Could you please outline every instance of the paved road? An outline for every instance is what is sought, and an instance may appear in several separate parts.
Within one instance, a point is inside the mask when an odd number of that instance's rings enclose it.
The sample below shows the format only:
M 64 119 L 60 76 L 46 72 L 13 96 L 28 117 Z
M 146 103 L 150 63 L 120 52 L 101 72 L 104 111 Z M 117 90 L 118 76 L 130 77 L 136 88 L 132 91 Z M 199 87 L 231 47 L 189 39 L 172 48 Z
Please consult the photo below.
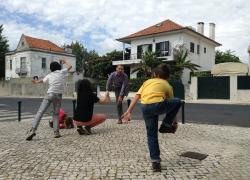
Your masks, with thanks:
M 60 130 L 62 137 L 58 139 L 54 139 L 52 129 L 48 127 L 47 121 L 42 121 L 36 135 L 33 140 L 29 142 L 25 141 L 26 133 L 32 122 L 23 121 L 19 123 L 15 122 L 0 122 L 0 180 L 11 179 L 44 179 L 53 180 L 57 179 L 80 180 L 84 179 L 89 180 L 135 179 L 162 180 L 226 180 L 249 180 L 250 174 L 249 168 L 250 166 L 250 134 L 249 128 L 227 126 L 196 124 L 189 124 L 181 125 L 175 134 L 159 134 L 160 150 L 161 148 L 162 169 L 162 173 L 153 173 L 151 167 L 147 145 L 147 141 L 144 122 L 140 121 L 133 121 L 127 125 L 120 125 L 116 124 L 116 120 L 109 119 L 104 123 L 97 127 L 93 128 L 93 134 L 80 136 L 75 129 L 64 129 Z M 203 160 L 199 160 L 181 156 L 184 152 L 191 152 L 209 155 Z
M 219 104 L 197 104 L 191 103 L 185 105 L 185 118 L 186 122 L 198 123 L 209 124 L 214 124 L 229 125 L 245 127 L 250 127 L 250 105 L 237 105 L 227 104 L 223 105 Z M 22 112 L 28 112 L 34 114 L 37 110 L 42 100 L 41 98 L 18 98 L 0 97 L 0 109 L 17 110 L 17 101 L 22 100 Z M 107 114 L 109 118 L 116 118 L 115 103 L 104 105 L 95 105 L 95 112 Z M 65 110 L 70 114 L 72 114 L 72 100 L 68 99 L 64 99 L 62 105 Z M 137 105 L 134 111 L 133 115 L 133 119 L 142 119 L 139 105 Z M 128 106 L 124 102 L 124 107 Z M 50 111 L 48 109 L 48 114 Z

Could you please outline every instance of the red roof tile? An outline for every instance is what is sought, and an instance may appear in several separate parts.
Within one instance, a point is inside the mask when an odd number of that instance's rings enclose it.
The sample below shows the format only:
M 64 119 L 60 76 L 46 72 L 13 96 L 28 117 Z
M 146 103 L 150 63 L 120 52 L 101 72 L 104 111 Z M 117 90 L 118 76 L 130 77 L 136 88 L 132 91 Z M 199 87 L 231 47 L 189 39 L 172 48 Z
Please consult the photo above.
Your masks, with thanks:
M 35 38 L 28 36 L 24 35 L 24 37 L 30 48 L 33 48 L 45 50 L 59 52 L 65 52 L 63 48 L 58 47 L 57 45 L 53 43 L 48 40 L 46 40 Z
M 177 30 L 183 29 L 184 27 L 170 20 L 166 20 L 164 21 L 149 27 L 143 30 L 137 32 L 128 36 L 118 39 L 119 40 L 123 40 L 137 37 L 149 35 L 160 33 L 172 31 Z
M 174 31 L 181 30 L 185 30 L 192 31 L 192 32 L 197 34 L 211 41 L 217 45 L 218 46 L 222 45 L 221 44 L 212 39 L 209 38 L 204 35 L 199 33 L 194 30 L 191 29 L 187 27 L 182 26 L 170 20 L 166 20 L 164 21 L 159 23 L 142 30 L 132 34 L 128 36 L 123 37 L 116 40 L 123 42 L 127 42 L 131 41 L 132 38 L 136 38 L 138 37 L 151 35 L 161 33 Z

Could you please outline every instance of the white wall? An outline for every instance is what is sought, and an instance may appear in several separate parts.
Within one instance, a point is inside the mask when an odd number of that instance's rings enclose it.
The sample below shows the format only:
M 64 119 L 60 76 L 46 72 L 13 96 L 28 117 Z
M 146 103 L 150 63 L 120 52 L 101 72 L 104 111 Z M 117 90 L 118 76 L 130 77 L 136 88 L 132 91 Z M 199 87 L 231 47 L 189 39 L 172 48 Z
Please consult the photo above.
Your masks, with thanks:
M 76 61 L 75 57 L 71 57 L 63 55 L 49 53 L 32 51 L 26 51 L 24 52 L 18 52 L 14 54 L 6 56 L 6 69 L 5 67 L 6 75 L 6 79 L 11 78 L 19 78 L 18 74 L 16 74 L 16 68 L 20 68 L 20 58 L 22 57 L 26 57 L 27 75 L 27 77 L 31 77 L 36 76 L 43 77 L 50 72 L 49 66 L 52 61 L 60 61 L 58 60 L 64 58 L 66 59 L 71 63 L 73 67 L 72 67 L 71 71 L 75 71 L 76 65 Z M 46 58 L 46 69 L 42 69 L 42 58 Z M 10 60 L 12 60 L 12 70 L 10 70 Z

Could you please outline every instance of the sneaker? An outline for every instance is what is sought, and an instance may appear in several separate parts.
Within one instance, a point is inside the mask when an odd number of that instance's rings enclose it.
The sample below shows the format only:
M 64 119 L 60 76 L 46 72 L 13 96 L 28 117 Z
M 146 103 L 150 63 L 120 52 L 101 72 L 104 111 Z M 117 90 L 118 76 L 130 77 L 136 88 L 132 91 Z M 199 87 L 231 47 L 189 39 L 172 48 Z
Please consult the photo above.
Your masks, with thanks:
M 62 137 L 59 132 L 60 131 L 55 131 L 54 134 L 54 138 L 58 138 Z
M 87 135 L 88 132 L 87 131 L 84 127 L 83 129 L 82 126 L 78 126 L 77 129 L 78 134 L 81 135 Z
M 36 134 L 34 130 L 32 129 L 30 130 L 29 130 L 27 134 L 28 134 L 27 138 L 25 139 L 28 141 L 32 140 L 33 137 L 37 135 Z
M 87 131 L 87 135 L 88 135 L 92 134 L 91 127 L 92 126 L 86 126 L 85 129 Z
M 161 164 L 158 162 L 152 162 L 152 166 L 153 172 L 161 172 Z
M 177 130 L 178 128 L 178 122 L 174 122 L 172 125 L 173 131 L 174 134 Z
M 49 121 L 49 125 L 52 129 L 53 127 L 53 121 Z
M 159 132 L 162 133 L 175 133 L 176 129 L 175 131 L 173 126 L 169 127 L 165 126 L 166 125 L 161 125 L 159 129 Z

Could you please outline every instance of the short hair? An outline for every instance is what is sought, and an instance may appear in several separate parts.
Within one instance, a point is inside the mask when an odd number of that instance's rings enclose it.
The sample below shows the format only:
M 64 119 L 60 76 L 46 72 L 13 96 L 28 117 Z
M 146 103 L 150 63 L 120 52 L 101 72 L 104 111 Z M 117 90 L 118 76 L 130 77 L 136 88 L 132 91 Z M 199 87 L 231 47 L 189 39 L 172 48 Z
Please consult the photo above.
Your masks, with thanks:
M 154 71 L 155 75 L 162 79 L 168 79 L 170 75 L 170 66 L 168 64 L 164 63 L 163 63 L 161 64 L 160 64 L 156 67 Z
M 57 63 L 59 62 L 54 61 L 50 63 L 50 68 L 51 72 L 53 72 L 57 70 L 61 70 L 61 64 Z

